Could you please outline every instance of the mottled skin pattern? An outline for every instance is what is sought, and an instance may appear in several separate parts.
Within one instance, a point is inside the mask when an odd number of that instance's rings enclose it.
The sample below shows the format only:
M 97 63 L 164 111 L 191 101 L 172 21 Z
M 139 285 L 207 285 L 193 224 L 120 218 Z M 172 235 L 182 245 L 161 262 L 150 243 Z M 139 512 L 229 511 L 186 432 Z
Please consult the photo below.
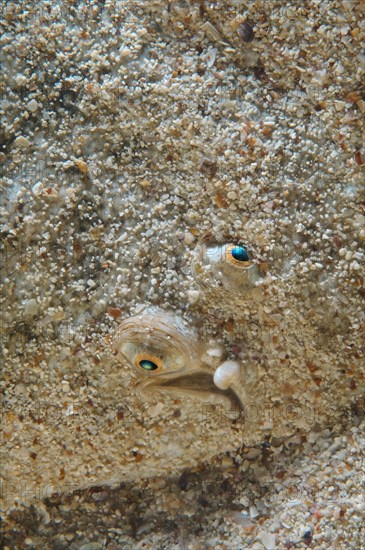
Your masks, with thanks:
M 364 239 L 364 218 L 361 210 L 362 158 L 362 123 L 357 94 L 361 79 L 337 47 L 340 31 L 321 36 L 320 54 L 311 50 L 316 42 L 298 21 L 294 35 L 286 27 L 278 39 L 275 29 L 259 28 L 281 5 L 253 3 L 258 26 L 255 39 L 242 53 L 231 21 L 239 17 L 238 9 L 229 5 L 221 12 L 221 30 L 232 52 L 198 29 L 211 16 L 191 6 L 191 14 L 163 10 L 163 2 L 146 2 L 138 18 L 110 6 L 84 17 L 75 12 L 22 18 L 22 3 L 7 15 L 4 54 L 8 81 L 3 159 L 5 163 L 3 223 L 4 284 L 3 293 L 4 343 L 2 469 L 5 509 L 16 501 L 28 503 L 54 492 L 153 475 L 171 475 L 221 452 L 333 423 L 363 393 L 364 381 L 361 299 L 364 293 L 361 252 Z M 235 358 L 242 365 L 241 380 L 233 389 L 241 404 L 239 409 L 213 388 L 212 381 L 215 365 L 205 362 L 202 377 L 141 390 L 138 376 L 112 346 L 120 324 L 142 305 L 176 313 L 195 334 L 201 348 L 222 346 L 222 359 Z M 245 293 L 217 285 L 214 274 L 207 276 L 196 268 L 196 249 L 208 231 L 215 243 L 244 243 L 260 262 L 261 284 Z M 332 14 L 324 7 L 302 15 L 315 25 Z M 343 71 L 322 73 L 331 55 L 342 64 Z M 299 59 L 290 56 L 299 41 L 307 54 Z M 82 30 L 66 32 L 63 23 L 72 24 L 75 17 Z M 23 116 L 32 97 L 38 104 L 36 111 Z M 359 48 L 360 36 L 351 37 L 354 49 Z M 217 50 L 212 66 L 209 60 L 214 46 Z M 350 23 L 357 14 L 345 12 Z M 27 47 L 18 37 L 25 32 Z M 12 24 L 23 21 L 22 31 Z M 88 7 L 80 1 L 80 13 Z

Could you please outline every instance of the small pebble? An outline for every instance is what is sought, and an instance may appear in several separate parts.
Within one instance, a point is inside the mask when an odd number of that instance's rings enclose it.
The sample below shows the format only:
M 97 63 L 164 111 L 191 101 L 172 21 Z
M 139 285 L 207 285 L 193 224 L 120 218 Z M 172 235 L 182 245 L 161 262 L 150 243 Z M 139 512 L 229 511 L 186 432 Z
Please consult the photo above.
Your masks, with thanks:
M 250 24 L 246 21 L 245 21 L 238 27 L 237 32 L 241 40 L 246 43 L 251 42 L 254 38 L 254 33 L 253 29 Z
M 103 548 L 103 547 L 100 543 L 96 542 L 92 542 L 86 544 L 79 548 L 81 549 L 78 550 L 102 550 Z
M 39 308 L 39 304 L 37 303 L 36 299 L 30 299 L 25 302 L 24 310 L 25 314 L 30 316 L 38 314 L 37 313 Z
M 29 139 L 23 136 L 18 136 L 15 140 L 14 142 L 16 146 L 25 147 L 23 148 L 29 147 L 31 142 L 30 143 Z
M 36 112 L 39 107 L 39 105 L 35 99 L 31 99 L 26 105 L 26 108 L 30 111 L 34 113 L 35 112 Z
M 266 550 L 273 550 L 276 548 L 275 539 L 276 539 L 275 534 L 270 533 L 266 531 L 262 531 L 259 535 L 259 537 Z
M 200 291 L 198 290 L 190 290 L 187 292 L 189 303 L 194 303 L 198 300 L 200 295 Z

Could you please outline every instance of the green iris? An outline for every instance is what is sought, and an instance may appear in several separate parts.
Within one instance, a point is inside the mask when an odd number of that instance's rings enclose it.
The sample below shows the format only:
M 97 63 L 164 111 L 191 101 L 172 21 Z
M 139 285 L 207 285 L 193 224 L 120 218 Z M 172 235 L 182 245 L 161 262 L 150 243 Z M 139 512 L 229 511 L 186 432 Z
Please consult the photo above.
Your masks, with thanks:
M 158 369 L 158 366 L 152 361 L 145 359 L 139 361 L 139 366 L 143 369 L 147 371 L 152 371 Z

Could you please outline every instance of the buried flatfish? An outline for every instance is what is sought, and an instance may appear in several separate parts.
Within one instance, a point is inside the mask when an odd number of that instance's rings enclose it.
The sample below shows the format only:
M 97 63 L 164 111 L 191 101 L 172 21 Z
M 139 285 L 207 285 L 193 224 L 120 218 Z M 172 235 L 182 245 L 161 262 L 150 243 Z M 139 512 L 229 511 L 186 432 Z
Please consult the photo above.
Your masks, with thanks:
M 305 25 L 296 17 L 297 5 L 288 3 L 290 25 L 282 26 L 282 6 L 253 2 L 248 15 L 256 20 L 255 39 L 242 45 L 236 31 L 245 15 L 232 2 L 219 12 L 219 31 L 202 18 L 201 10 L 145 0 L 134 14 L 121 2 L 91 9 L 88 2 L 78 2 L 78 9 L 59 10 L 56 3 L 39 14 L 17 1 L 6 9 L 3 55 L 6 98 L 3 111 L 2 246 L 2 422 L 1 469 L 3 509 L 40 500 L 54 493 L 151 476 L 169 476 L 225 452 L 333 424 L 364 395 L 363 333 L 364 257 L 363 169 L 364 165 L 361 77 L 361 32 L 342 35 L 346 25 L 355 32 L 361 19 L 356 7 L 347 11 L 339 2 L 329 15 L 325 3 L 306 13 Z M 329 17 L 338 17 L 328 32 L 316 32 Z M 351 55 L 337 44 L 348 38 L 351 42 Z M 222 4 L 207 3 L 205 15 Z

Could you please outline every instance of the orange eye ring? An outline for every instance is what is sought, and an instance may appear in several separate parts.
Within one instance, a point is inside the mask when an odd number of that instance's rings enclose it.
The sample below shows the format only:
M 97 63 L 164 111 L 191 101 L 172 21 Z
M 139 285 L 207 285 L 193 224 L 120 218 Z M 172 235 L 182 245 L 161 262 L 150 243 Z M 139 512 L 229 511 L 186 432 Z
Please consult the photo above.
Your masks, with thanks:
M 253 263 L 249 258 L 249 256 L 246 247 L 240 245 L 230 244 L 226 246 L 225 257 L 227 262 L 238 266 L 241 268 L 246 268 L 252 265 Z
M 159 358 L 154 356 L 147 353 L 141 353 L 136 356 L 134 362 L 136 368 L 140 371 L 142 370 L 147 373 L 153 373 L 160 372 L 163 367 L 163 361 Z

